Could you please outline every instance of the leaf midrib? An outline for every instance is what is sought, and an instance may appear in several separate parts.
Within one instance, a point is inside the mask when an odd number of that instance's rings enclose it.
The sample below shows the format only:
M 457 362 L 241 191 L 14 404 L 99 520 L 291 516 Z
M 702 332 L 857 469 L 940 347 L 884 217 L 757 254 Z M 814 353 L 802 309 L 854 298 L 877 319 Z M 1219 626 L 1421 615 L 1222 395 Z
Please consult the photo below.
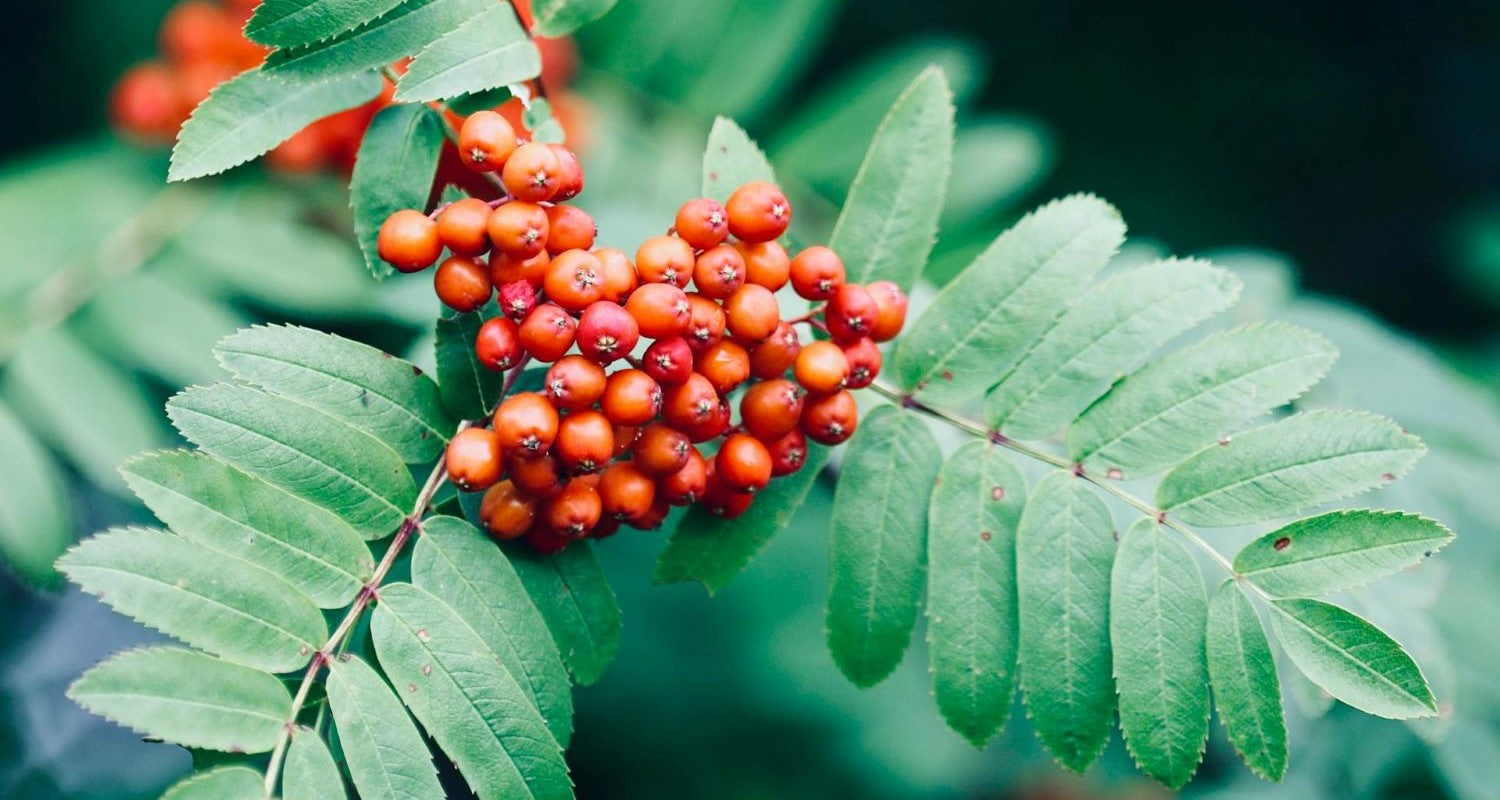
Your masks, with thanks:
M 1378 683 L 1383 684 L 1422 708 L 1430 709 L 1428 703 L 1410 692 L 1355 656 L 1346 649 L 1319 631 L 1303 622 L 1300 618 L 1272 603 L 1273 608 L 1284 618 L 1294 623 L 1312 637 L 1321 642 L 1344 661 L 1355 666 L 1359 671 L 1374 677 Z

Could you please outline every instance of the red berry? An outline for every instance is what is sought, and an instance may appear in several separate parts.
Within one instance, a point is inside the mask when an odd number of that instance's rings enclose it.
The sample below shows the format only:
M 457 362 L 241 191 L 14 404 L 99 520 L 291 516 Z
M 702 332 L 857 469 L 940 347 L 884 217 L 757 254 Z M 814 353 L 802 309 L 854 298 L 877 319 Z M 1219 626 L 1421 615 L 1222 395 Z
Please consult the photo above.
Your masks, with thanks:
M 578 249 L 587 250 L 592 248 L 597 234 L 597 227 L 592 217 L 586 212 L 574 206 L 566 205 L 554 205 L 545 209 L 548 222 L 547 250 L 554 255 L 570 249 Z
M 416 272 L 431 266 L 442 253 L 443 245 L 438 233 L 437 223 L 418 210 L 405 209 L 391 214 L 382 224 L 377 239 L 377 250 L 380 258 L 399 271 L 407 273 Z
M 685 338 L 660 339 L 648 347 L 642 358 L 642 369 L 661 386 L 677 386 L 688 380 L 693 371 L 693 354 Z
M 719 397 L 712 384 L 703 376 L 694 372 L 686 382 L 678 386 L 664 388 L 662 414 L 663 418 L 674 427 L 685 432 L 696 425 L 709 421 L 718 413 Z
M 458 139 L 458 152 L 463 163 L 471 169 L 480 172 L 492 172 L 500 170 L 508 159 L 517 148 L 517 136 L 511 124 L 499 113 L 489 110 L 481 110 L 467 117 L 460 128 Z
M 699 293 L 715 300 L 723 300 L 735 293 L 745 283 L 746 267 L 740 252 L 730 245 L 720 245 L 704 252 L 696 258 L 693 273 L 693 281 Z
M 474 346 L 476 359 L 487 368 L 496 371 L 502 371 L 512 367 L 519 363 L 521 355 L 521 339 L 518 327 L 506 317 L 495 317 L 484 322 L 477 332 Z
M 639 339 L 639 328 L 634 318 L 623 308 L 617 304 L 602 300 L 591 304 L 582 312 L 577 331 L 577 345 L 584 356 L 601 364 L 607 364 L 627 356 L 633 351 Z
M 540 362 L 552 362 L 562 358 L 575 341 L 577 321 L 562 308 L 552 303 L 545 303 L 537 306 L 519 326 L 519 341 L 526 352 Z
M 873 298 L 863 286 L 846 283 L 835 291 L 828 301 L 825 313 L 825 321 L 830 335 L 836 342 L 847 343 L 869 335 L 875 325 L 878 309 Z
M 636 256 L 636 267 L 642 283 L 670 283 L 680 288 L 686 287 L 693 274 L 696 259 L 691 245 L 679 238 L 671 236 L 658 236 L 647 240 L 639 246 Z
M 498 303 L 501 310 L 507 317 L 518 324 L 526 319 L 536 306 L 536 292 L 530 283 L 524 280 L 518 280 L 498 286 Z
M 434 275 L 434 290 L 441 302 L 461 313 L 474 311 L 489 302 L 495 292 L 487 268 L 467 257 L 451 256 L 440 264 Z
M 671 506 L 663 500 L 658 498 L 645 513 L 636 515 L 625 521 L 625 524 L 640 530 L 647 531 L 659 529 L 670 512 Z
M 819 396 L 838 392 L 846 386 L 850 373 L 850 367 L 847 356 L 837 344 L 827 341 L 816 341 L 802 348 L 794 363 L 793 370 L 795 379 L 812 395 Z
M 488 429 L 471 427 L 458 432 L 447 444 L 445 462 L 449 480 L 460 489 L 466 491 L 482 491 L 494 485 L 500 480 L 503 467 L 501 442 L 494 432 Z
M 599 301 L 602 294 L 602 264 L 592 253 L 582 250 L 569 250 L 554 257 L 546 272 L 542 289 L 549 299 L 568 311 L 579 313 L 591 304 Z
M 626 521 L 643 517 L 649 513 L 655 501 L 656 486 L 654 481 L 631 462 L 621 462 L 610 466 L 602 472 L 598 489 L 603 513 L 618 520 Z
M 722 338 L 727 322 L 726 316 L 719 304 L 700 294 L 687 294 L 690 307 L 690 319 L 685 338 L 692 349 L 696 352 L 700 352 L 707 347 L 716 343 Z
M 867 288 L 876 305 L 877 313 L 876 320 L 869 335 L 877 342 L 889 341 L 897 336 L 904 325 L 908 306 L 908 298 L 898 285 L 891 281 L 881 281 L 870 284 Z
M 682 205 L 677 212 L 675 219 L 676 234 L 697 250 L 707 250 L 723 242 L 729 233 L 727 213 L 721 204 L 711 198 L 697 198 Z
M 756 243 L 777 239 L 787 230 L 791 216 L 791 207 L 785 196 L 778 187 L 766 181 L 753 181 L 736 189 L 725 204 L 730 232 L 737 238 L 745 242 Z
M 858 415 L 857 406 L 851 393 L 846 390 L 820 398 L 809 398 L 805 403 L 800 424 L 801 428 L 808 438 L 825 445 L 836 445 L 848 439 L 857 427 Z
M 454 254 L 474 258 L 482 255 L 489 250 L 491 244 L 487 232 L 491 209 L 485 201 L 470 196 L 451 203 L 439 213 L 436 221 L 438 235 L 444 245 Z
M 709 470 L 704 493 L 698 502 L 711 514 L 728 519 L 736 518 L 747 510 L 753 499 L 752 494 L 735 490 L 717 475 L 717 465 L 712 465 Z
M 548 145 L 557 157 L 559 165 L 557 189 L 551 199 L 557 202 L 566 201 L 580 194 L 584 187 L 584 173 L 576 153 L 561 144 L 552 143 Z
M 508 194 L 519 200 L 531 202 L 549 201 L 559 191 L 561 163 L 557 155 L 548 144 L 533 142 L 519 146 L 505 162 L 501 175 L 501 180 Z
M 850 375 L 846 386 L 850 389 L 862 389 L 872 384 L 880 371 L 883 361 L 882 353 L 870 337 L 863 337 L 855 341 L 843 345 L 843 349 L 850 366 Z
M 806 435 L 799 429 L 794 429 L 776 441 L 767 443 L 767 448 L 772 458 L 772 475 L 778 477 L 794 473 L 800 470 L 807 458 Z
M 680 336 L 686 330 L 691 318 L 691 308 L 686 293 L 670 283 L 648 283 L 635 290 L 625 303 L 625 308 L 639 325 L 641 334 L 653 339 L 662 339 Z
M 727 329 L 734 339 L 747 347 L 757 345 L 769 338 L 777 329 L 780 324 L 780 308 L 772 290 L 756 284 L 745 284 L 724 303 Z
M 684 506 L 692 503 L 702 496 L 707 487 L 707 478 L 709 463 L 695 447 L 689 445 L 685 463 L 676 471 L 658 480 L 657 496 L 673 506 Z
M 791 323 L 781 322 L 772 336 L 766 341 L 750 350 L 752 376 L 761 379 L 782 377 L 793 365 L 802 347 L 799 336 Z
M 731 490 L 742 492 L 755 492 L 765 488 L 771 477 L 773 465 L 771 456 L 764 444 L 759 440 L 747 434 L 732 434 L 725 440 L 715 459 L 715 475 Z
M 515 259 L 528 259 L 544 251 L 548 242 L 549 226 L 547 214 L 543 207 L 532 202 L 512 201 L 501 204 L 492 211 L 487 221 L 487 234 L 496 249 Z
M 814 246 L 801 251 L 790 263 L 790 280 L 795 292 L 800 296 L 810 300 L 825 300 L 831 297 L 836 290 L 845 283 L 845 268 L 840 257 L 831 249 L 821 246 Z
M 774 379 L 753 384 L 741 398 L 740 409 L 742 424 L 750 434 L 763 441 L 769 442 L 779 439 L 797 427 L 803 407 L 803 394 L 796 384 L 786 379 Z
M 632 461 L 646 474 L 657 477 L 674 474 L 685 465 L 693 448 L 686 434 L 662 422 L 657 422 L 646 426 L 640 433 L 632 453 Z
M 571 412 L 561 420 L 552 450 L 553 454 L 563 467 L 575 473 L 589 473 L 597 471 L 607 464 L 613 455 L 614 437 L 613 428 L 608 419 L 600 412 L 586 409 Z
M 490 533 L 500 540 L 511 540 L 524 535 L 531 527 L 535 518 L 536 500 L 522 493 L 512 481 L 506 479 L 488 490 L 482 498 L 479 514 L 481 520 Z
M 546 503 L 542 511 L 542 517 L 548 527 L 556 534 L 572 539 L 581 538 L 589 533 L 600 520 L 602 513 L 601 499 L 592 482 L 581 477 L 570 481 Z
M 545 455 L 557 436 L 560 422 L 556 408 L 542 395 L 532 392 L 516 393 L 502 401 L 495 411 L 493 420 L 494 428 L 506 453 L 522 457 L 531 457 Z
M 729 403 L 722 398 L 718 398 L 714 412 L 706 419 L 698 422 L 684 430 L 691 442 L 698 443 L 710 441 L 718 438 L 723 435 L 729 430 L 731 423 L 731 408 Z
M 522 458 L 513 454 L 507 456 L 506 465 L 508 477 L 520 491 L 533 498 L 544 498 L 549 497 L 562 487 L 562 483 L 556 460 L 549 454 Z
M 789 279 L 790 271 L 790 259 L 784 248 L 774 240 L 755 244 L 738 242 L 734 245 L 740 252 L 746 264 L 746 282 L 764 287 L 774 292 L 785 286 Z
M 543 554 L 555 554 L 565 549 L 576 538 L 555 532 L 547 523 L 544 517 L 539 516 L 533 526 L 526 534 L 526 541 L 534 549 Z
M 583 409 L 592 406 L 604 393 L 607 379 L 603 367 L 579 355 L 565 355 L 550 366 L 544 379 L 543 394 L 557 408 L 566 410 Z

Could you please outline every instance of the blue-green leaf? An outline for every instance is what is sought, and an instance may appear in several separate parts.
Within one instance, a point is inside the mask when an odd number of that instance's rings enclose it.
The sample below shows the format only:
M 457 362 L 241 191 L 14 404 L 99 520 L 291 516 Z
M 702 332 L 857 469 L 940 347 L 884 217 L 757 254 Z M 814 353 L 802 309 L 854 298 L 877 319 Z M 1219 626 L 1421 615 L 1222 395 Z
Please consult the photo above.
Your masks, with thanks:
M 1246 545 L 1234 558 L 1235 573 L 1276 597 L 1314 596 L 1356 588 L 1419 562 L 1451 542 L 1454 534 L 1438 522 L 1415 514 L 1369 510 L 1336 511 L 1293 522 Z
M 423 738 L 391 689 L 374 669 L 357 656 L 345 655 L 331 660 L 326 685 L 330 709 L 339 734 L 339 740 L 351 779 L 361 800 L 441 800 L 446 796 Z
M 291 47 L 308 45 L 353 29 L 378 18 L 402 4 L 406 0 L 264 0 L 256 8 L 255 12 L 244 28 L 245 36 L 255 42 L 274 47 Z
M 1253 606 L 1235 580 L 1225 580 L 1210 601 L 1206 643 L 1208 672 L 1219 717 L 1230 740 L 1249 768 L 1263 778 L 1277 782 L 1284 777 L 1287 765 L 1287 731 L 1275 661 L 1265 631 Z
M 1420 668 L 1401 646 L 1373 624 L 1339 606 L 1313 599 L 1284 599 L 1271 602 L 1273 628 L 1286 653 L 1302 673 L 1335 698 L 1366 713 L 1388 718 L 1407 719 L 1433 716 L 1438 712 L 1437 703 Z
M 394 105 L 383 109 L 375 115 L 361 142 L 350 182 L 350 201 L 354 216 L 355 233 L 369 270 L 378 280 L 389 276 L 394 270 L 378 256 L 378 236 L 381 225 L 394 212 L 405 209 L 425 209 L 445 137 L 439 113 L 424 105 Z
M 53 460 L 4 404 L 0 402 L 0 453 L 7 454 L 0 461 L 0 560 L 22 578 L 37 585 L 53 585 L 59 580 L 52 564 L 73 538 L 73 518 L 61 475 Z
M 264 800 L 264 778 L 249 767 L 225 766 L 193 774 L 169 788 L 162 796 L 161 800 Z
M 616 0 L 535 0 L 533 7 L 533 30 L 536 35 L 555 37 L 567 36 L 578 28 L 603 16 L 615 5 Z
M 298 83 L 313 84 L 350 73 L 379 68 L 419 52 L 425 47 L 470 19 L 494 6 L 497 0 L 406 0 L 391 12 L 363 26 L 310 46 L 278 50 L 267 57 L 263 70 L 272 77 Z
M 529 596 L 544 618 L 564 662 L 579 685 L 587 685 L 599 680 L 617 652 L 620 640 L 621 612 L 601 566 L 586 542 L 574 543 L 559 553 L 550 555 L 540 553 L 520 541 L 504 549 Z
M 287 752 L 282 780 L 282 800 L 345 800 L 347 796 L 337 765 L 318 732 L 309 728 L 298 727 L 291 732 L 291 743 Z
M 731 119 L 719 115 L 715 120 L 709 134 L 702 165 L 702 195 L 724 203 L 735 189 L 749 182 L 760 180 L 775 182 L 774 172 L 764 153 L 742 128 Z
M 397 86 L 395 99 L 400 102 L 428 102 L 479 92 L 529 80 L 540 74 L 541 62 L 537 47 L 522 28 L 513 9 L 504 3 L 496 3 L 430 44 L 413 60 Z

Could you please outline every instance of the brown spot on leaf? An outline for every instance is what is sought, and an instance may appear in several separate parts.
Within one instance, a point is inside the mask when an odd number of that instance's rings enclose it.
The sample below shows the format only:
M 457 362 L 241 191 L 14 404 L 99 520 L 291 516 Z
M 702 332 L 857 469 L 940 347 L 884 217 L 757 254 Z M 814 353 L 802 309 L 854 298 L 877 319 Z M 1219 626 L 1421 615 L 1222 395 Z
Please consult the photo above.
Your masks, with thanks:
M 1280 537 L 1273 542 L 1273 549 L 1279 552 L 1284 550 L 1292 543 L 1288 537 Z
M 1005 492 L 1004 488 L 1000 486 L 993 486 L 990 492 L 991 500 L 998 501 L 1004 500 Z
M 984 541 L 988 542 L 992 540 L 992 535 L 990 531 L 982 531 L 980 534 L 980 538 Z

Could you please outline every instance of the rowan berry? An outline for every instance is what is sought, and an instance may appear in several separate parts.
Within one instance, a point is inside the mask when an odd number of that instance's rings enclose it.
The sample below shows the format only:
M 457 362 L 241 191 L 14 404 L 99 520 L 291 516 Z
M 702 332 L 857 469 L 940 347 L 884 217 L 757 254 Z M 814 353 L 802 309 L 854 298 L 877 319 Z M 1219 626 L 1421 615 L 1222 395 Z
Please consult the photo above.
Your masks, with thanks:
M 697 424 L 711 420 L 718 413 L 719 403 L 719 395 L 707 378 L 695 372 L 681 385 L 663 388 L 663 399 L 662 416 L 671 425 L 685 432 Z
M 534 392 L 524 392 L 511 395 L 499 404 L 494 413 L 493 421 L 495 430 L 506 453 L 521 457 L 531 457 L 545 455 L 558 435 L 560 421 L 557 409 L 542 395 Z
M 840 257 L 831 249 L 821 246 L 814 246 L 802 250 L 791 260 L 789 277 L 794 290 L 800 296 L 810 300 L 825 300 L 831 297 L 836 290 L 845 283 L 846 277 L 845 267 Z
M 658 340 L 648 347 L 643 355 L 641 363 L 643 370 L 661 386 L 677 386 L 687 381 L 693 370 L 693 353 L 686 340 L 680 337 Z
M 528 259 L 544 251 L 548 242 L 549 232 L 548 218 L 545 209 L 534 203 L 514 200 L 500 205 L 491 212 L 487 222 L 487 234 L 496 249 L 515 259 Z
M 584 409 L 593 405 L 604 393 L 607 381 L 604 368 L 580 355 L 565 355 L 550 366 L 545 375 L 542 393 L 558 409 L 569 410 Z
M 560 159 L 547 143 L 532 142 L 518 147 L 505 162 L 501 174 L 501 181 L 509 195 L 521 201 L 538 202 L 550 200 L 559 190 Z
M 726 438 L 715 459 L 715 473 L 719 480 L 732 490 L 742 492 L 756 492 L 764 488 L 770 481 L 773 466 L 771 455 L 761 440 L 746 434 L 732 434 Z
M 876 319 L 869 335 L 877 342 L 889 341 L 897 336 L 904 325 L 908 306 L 908 297 L 897 284 L 891 281 L 878 281 L 866 287 L 875 303 L 877 311 Z
M 598 524 L 602 514 L 602 506 L 599 494 L 592 482 L 581 479 L 573 479 L 547 501 L 542 511 L 542 517 L 553 532 L 571 539 L 582 538 Z
M 662 525 L 670 511 L 671 506 L 663 500 L 657 498 L 646 512 L 635 516 L 625 521 L 626 524 L 637 529 L 645 531 L 656 530 Z
M 612 455 L 616 460 L 632 450 L 640 434 L 640 427 L 635 425 L 622 425 L 614 422 L 613 427 L 614 444 Z
M 828 395 L 844 389 L 850 375 L 850 365 L 843 349 L 831 341 L 816 341 L 802 348 L 794 361 L 793 372 L 796 381 L 814 396 Z
M 437 230 L 437 223 L 418 210 L 406 209 L 391 214 L 383 223 L 377 236 L 377 252 L 382 259 L 399 271 L 409 273 L 420 271 L 432 265 L 442 253 L 443 245 Z
M 506 467 L 508 478 L 521 491 L 531 498 L 544 498 L 549 497 L 561 488 L 562 483 L 555 458 L 549 454 L 525 457 L 509 454 L 506 459 Z
M 778 378 L 757 383 L 748 388 L 740 402 L 740 416 L 743 426 L 750 434 L 763 441 L 775 441 L 797 427 L 803 407 L 804 395 L 797 385 L 789 380 Z
M 512 321 L 518 324 L 525 320 L 536 306 L 536 292 L 530 283 L 525 280 L 517 280 L 500 285 L 497 290 L 498 304 L 502 312 Z
M 858 415 L 857 405 L 851 393 L 845 390 L 820 398 L 809 398 L 805 403 L 800 423 L 801 428 L 808 438 L 825 445 L 836 445 L 848 439 L 857 427 Z
M 572 249 L 588 250 L 593 247 L 597 232 L 597 227 L 593 218 L 586 212 L 572 205 L 555 204 L 545 209 L 548 222 L 548 234 L 546 248 L 553 255 Z
M 655 501 L 656 486 L 654 481 L 631 462 L 620 462 L 609 466 L 601 473 L 598 491 L 600 496 L 603 513 L 618 520 L 625 521 L 641 517 L 649 513 Z
M 482 491 L 496 484 L 500 479 L 503 471 L 502 444 L 498 436 L 491 430 L 471 427 L 458 432 L 449 442 L 446 449 L 445 463 L 449 480 L 458 488 L 465 491 Z
M 870 337 L 862 337 L 854 341 L 841 345 L 850 365 L 850 374 L 846 386 L 850 389 L 861 389 L 870 385 L 879 374 L 883 361 L 882 353 Z
M 588 537 L 598 540 L 607 538 L 617 533 L 623 523 L 616 518 L 606 515 L 601 515 L 600 519 L 588 534 Z M 596 492 L 599 490 L 595 487 Z
M 744 260 L 739 251 L 729 245 L 719 245 L 704 252 L 696 258 L 693 273 L 693 282 L 699 293 L 716 300 L 724 300 L 736 292 L 745 283 L 746 269 Z
M 767 379 L 781 377 L 792 367 L 802 347 L 799 336 L 791 323 L 781 322 L 771 337 L 750 351 L 752 376 L 759 379 Z
M 485 492 L 480 505 L 479 516 L 488 531 L 500 540 L 511 540 L 524 535 L 531 527 L 535 519 L 537 501 L 533 497 L 526 495 L 509 479 L 495 485 Z
M 487 268 L 470 258 L 459 256 L 450 256 L 439 265 L 434 274 L 434 287 L 437 297 L 446 305 L 461 313 L 474 311 L 489 302 L 495 291 Z
M 623 251 L 613 248 L 602 248 L 594 251 L 602 266 L 601 299 L 615 303 L 623 303 L 633 294 L 638 284 L 638 278 L 635 267 Z
M 178 63 L 217 60 L 224 57 L 224 49 L 232 45 L 233 40 L 241 38 L 239 30 L 223 8 L 205 0 L 185 0 L 173 6 L 164 17 L 158 32 L 159 48 L 169 59 Z
M 777 329 L 781 322 L 779 305 L 772 290 L 756 284 L 745 284 L 724 302 L 727 330 L 736 341 L 748 347 L 757 345 L 769 338 Z
M 187 115 L 180 95 L 177 74 L 164 65 L 156 63 L 144 63 L 131 68 L 121 77 L 112 92 L 110 100 L 110 117 L 113 123 L 128 133 L 154 143 L 172 141 Z
M 577 344 L 583 355 L 601 364 L 607 364 L 627 356 L 633 351 L 639 340 L 639 328 L 634 318 L 623 307 L 602 299 L 587 306 L 580 317 L 577 333 Z
M 526 541 L 533 549 L 543 554 L 555 554 L 565 549 L 574 539 L 564 534 L 559 533 L 553 530 L 543 517 L 539 516 L 526 535 Z
M 837 342 L 848 343 L 867 336 L 874 326 L 878 312 L 875 302 L 863 286 L 847 283 L 837 289 L 829 299 L 825 311 L 824 320 L 830 336 Z
M 753 499 L 752 494 L 735 490 L 718 476 L 716 465 L 711 465 L 706 480 L 705 489 L 699 502 L 710 514 L 728 519 L 734 518 L 744 513 L 749 507 Z
M 561 420 L 552 449 L 553 455 L 564 468 L 574 473 L 592 473 L 606 465 L 612 457 L 614 447 L 613 426 L 603 414 L 597 411 L 586 409 L 571 412 Z
M 789 279 L 790 271 L 790 259 L 784 248 L 774 240 L 758 243 L 735 242 L 734 246 L 741 253 L 746 265 L 746 282 L 764 287 L 774 292 L 785 286 Z
M 639 325 L 641 334 L 653 339 L 665 339 L 679 336 L 685 332 L 691 319 L 691 308 L 686 293 L 670 283 L 649 283 L 636 289 L 626 301 L 625 308 Z
M 440 212 L 436 220 L 438 236 L 443 243 L 453 254 L 475 258 L 489 251 L 491 243 L 487 232 L 488 223 L 492 210 L 485 201 L 470 196 L 451 203 Z
M 463 163 L 471 169 L 480 172 L 493 172 L 501 170 L 510 156 L 515 152 L 518 146 L 517 135 L 512 125 L 500 114 L 491 110 L 480 110 L 467 117 L 460 128 L 458 139 L 458 152 Z
M 675 473 L 685 465 L 693 448 L 687 435 L 681 431 L 663 422 L 657 422 L 648 425 L 641 430 L 632 453 L 632 460 L 642 472 L 655 477 L 661 477 Z
M 599 300 L 602 293 L 602 264 L 592 253 L 582 250 L 569 250 L 554 257 L 547 269 L 542 288 L 549 299 L 566 310 L 577 313 Z
M 721 306 L 712 300 L 700 294 L 693 293 L 687 295 L 690 306 L 690 319 L 685 338 L 693 352 L 699 352 L 721 340 L 727 323 L 726 316 Z
M 731 427 L 732 413 L 730 403 L 719 397 L 714 412 L 708 418 L 690 426 L 684 431 L 689 437 L 690 441 L 696 443 L 707 442 L 718 438 L 726 433 Z
M 684 240 L 671 236 L 659 236 L 648 239 L 639 246 L 636 255 L 636 267 L 642 283 L 669 283 L 684 289 L 692 277 L 696 260 L 692 247 Z
M 785 196 L 777 186 L 765 181 L 753 181 L 736 189 L 725 204 L 730 232 L 737 238 L 747 243 L 758 243 L 777 239 L 787 230 L 791 216 L 791 207 Z
M 766 444 L 772 458 L 772 474 L 776 477 L 787 475 L 799 471 L 806 461 L 807 457 L 806 435 L 799 429 L 794 429 L 781 438 Z
M 577 321 L 563 309 L 552 303 L 538 304 L 519 326 L 519 340 L 524 350 L 538 361 L 549 363 L 560 359 L 572 346 L 575 340 Z
M 750 365 L 748 351 L 732 340 L 722 340 L 705 348 L 699 353 L 695 362 L 695 371 L 704 376 L 719 394 L 727 394 L 750 377 Z
M 519 328 L 510 319 L 503 317 L 494 317 L 484 322 L 477 332 L 474 345 L 476 359 L 487 368 L 496 371 L 502 371 L 513 367 L 520 361 L 522 340 Z
M 546 272 L 551 262 L 551 256 L 544 250 L 529 257 L 521 258 L 514 257 L 496 248 L 489 256 L 489 269 L 492 281 L 499 286 L 523 280 L 535 289 L 540 289 L 544 282 Z
M 658 480 L 657 496 L 671 505 L 682 506 L 690 505 L 702 496 L 707 486 L 709 463 L 697 448 L 690 445 L 685 463 L 676 471 Z
M 727 212 L 720 203 L 710 198 L 697 198 L 684 203 L 677 212 L 675 218 L 675 232 L 696 250 L 707 250 L 721 244 L 729 233 Z
M 584 172 L 576 153 L 563 145 L 551 142 L 549 146 L 557 158 L 559 164 L 557 189 L 551 199 L 555 202 L 561 202 L 571 199 L 581 193 L 584 187 Z

